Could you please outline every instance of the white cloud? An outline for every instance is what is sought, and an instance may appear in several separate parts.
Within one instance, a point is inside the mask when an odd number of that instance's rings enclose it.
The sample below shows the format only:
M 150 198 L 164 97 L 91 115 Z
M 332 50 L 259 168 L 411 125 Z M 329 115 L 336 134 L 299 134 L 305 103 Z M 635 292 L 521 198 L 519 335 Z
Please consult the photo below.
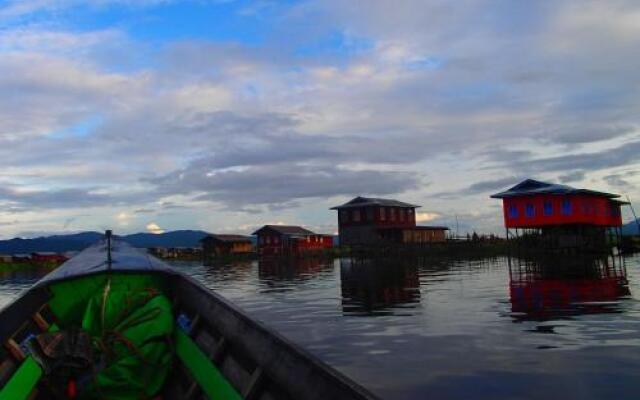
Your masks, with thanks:
M 417 212 L 416 215 L 416 222 L 427 222 L 432 221 L 441 217 L 441 215 L 437 213 L 433 212 Z
M 160 234 L 165 232 L 159 225 L 153 222 L 146 224 L 146 230 L 151 233 L 156 234 Z
M 334 214 L 306 217 L 311 204 L 324 204 L 329 197 L 370 193 L 428 204 L 430 212 L 418 215 L 419 221 L 446 220 L 473 207 L 489 210 L 493 203 L 485 195 L 491 184 L 529 175 L 544 179 L 572 176 L 580 184 L 598 176 L 603 189 L 640 188 L 638 175 L 615 178 L 624 168 L 631 168 L 640 133 L 638 81 L 640 44 L 637 40 L 639 8 L 634 3 L 560 2 L 497 6 L 488 2 L 402 1 L 390 8 L 388 1 L 370 1 L 364 15 L 354 2 L 308 1 L 280 15 L 279 31 L 263 45 L 250 47 L 207 40 L 165 43 L 152 51 L 120 29 L 75 32 L 59 24 L 18 24 L 0 32 L 0 165 L 9 181 L 31 191 L 29 195 L 7 190 L 0 195 L 1 203 L 31 211 L 48 205 L 55 210 L 95 207 L 94 222 L 113 221 L 113 207 L 188 214 L 213 209 L 233 227 L 253 223 L 235 210 L 251 211 L 253 221 L 288 220 L 300 215 L 300 223 L 334 223 Z M 38 10 L 65 9 L 86 2 L 36 0 L 7 2 L 0 10 L 0 18 L 21 18 Z M 335 31 L 346 32 L 344 40 L 368 42 L 356 49 L 348 42 L 338 51 L 298 56 L 293 46 L 312 43 Z M 472 223 L 492 229 L 500 223 L 500 213 L 468 216 Z M 181 208 L 161 209 L 153 206 L 178 195 Z M 142 53 L 145 62 L 132 68 L 125 56 Z M 295 22 L 313 17 L 316 23 L 310 31 Z M 436 198 L 432 195 L 467 191 L 455 199 Z M 131 229 L 139 228 L 130 217 L 117 220 Z M 91 218 L 73 223 L 91 224 Z
M 125 212 L 121 212 L 116 215 L 116 220 L 117 222 L 120 227 L 126 227 L 130 224 L 133 217 L 131 214 Z

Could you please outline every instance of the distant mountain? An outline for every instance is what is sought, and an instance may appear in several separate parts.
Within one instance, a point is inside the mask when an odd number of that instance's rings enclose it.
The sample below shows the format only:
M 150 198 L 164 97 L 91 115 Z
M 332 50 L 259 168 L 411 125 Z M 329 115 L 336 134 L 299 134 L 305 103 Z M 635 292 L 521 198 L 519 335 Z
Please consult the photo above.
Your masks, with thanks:
M 626 236 L 633 235 L 639 235 L 640 233 L 638 229 L 638 225 L 636 221 L 632 221 L 622 226 L 622 234 Z
M 83 232 L 74 234 L 62 235 L 56 235 L 47 237 L 47 239 L 60 240 L 69 240 L 84 243 L 90 244 L 94 243 L 104 237 L 104 233 L 92 231 L 87 232 Z
M 60 236 L 54 237 L 44 237 L 32 239 L 22 239 L 18 238 L 0 241 L 0 254 L 11 254 L 30 253 L 38 251 L 59 252 L 81 250 L 91 244 L 86 242 L 65 239 Z
M 180 230 L 176 231 L 171 231 L 160 234 L 144 233 L 138 233 L 120 237 L 125 241 L 136 247 L 195 247 L 200 245 L 199 241 L 207 235 L 207 232 L 196 230 Z
M 60 252 L 81 250 L 96 242 L 102 238 L 104 234 L 97 232 L 81 232 L 81 233 L 65 235 L 56 235 L 31 239 L 22 239 L 18 238 L 7 240 L 0 240 L 0 254 L 10 254 L 29 253 L 41 251 Z M 207 232 L 196 230 L 181 230 L 166 232 L 161 234 L 139 233 L 118 237 L 136 247 L 196 247 L 200 245 L 199 241 L 207 235 Z

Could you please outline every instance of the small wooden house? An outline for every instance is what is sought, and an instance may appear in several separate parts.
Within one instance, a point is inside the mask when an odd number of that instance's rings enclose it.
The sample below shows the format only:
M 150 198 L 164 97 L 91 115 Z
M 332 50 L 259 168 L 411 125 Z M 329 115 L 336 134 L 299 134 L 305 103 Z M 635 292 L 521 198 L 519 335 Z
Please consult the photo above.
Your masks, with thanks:
M 266 225 L 253 233 L 257 238 L 257 244 L 258 254 L 263 255 L 298 255 L 330 248 L 333 246 L 333 237 L 329 235 L 318 234 L 299 226 L 271 225 Z
M 392 199 L 370 198 L 359 196 L 342 205 L 331 208 L 338 211 L 338 219 L 340 243 L 344 245 L 374 245 L 382 243 L 409 244 L 415 244 L 437 242 L 445 242 L 447 227 L 439 226 L 416 226 L 416 210 L 419 206 Z
M 248 254 L 254 251 L 253 243 L 251 237 L 242 235 L 228 234 L 210 234 L 201 240 L 203 256 L 204 260 L 212 259 L 223 256 Z

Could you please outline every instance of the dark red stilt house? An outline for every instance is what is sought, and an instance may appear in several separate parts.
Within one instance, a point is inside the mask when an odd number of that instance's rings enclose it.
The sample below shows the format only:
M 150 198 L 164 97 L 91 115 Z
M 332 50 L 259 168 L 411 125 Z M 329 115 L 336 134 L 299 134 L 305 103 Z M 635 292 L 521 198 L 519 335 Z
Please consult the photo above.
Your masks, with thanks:
M 273 225 L 266 225 L 253 233 L 257 238 L 257 247 L 259 255 L 299 255 L 324 249 L 333 247 L 333 237 L 330 235 L 317 234 L 304 228 L 297 226 Z
M 445 242 L 447 227 L 437 226 L 416 226 L 416 215 L 415 210 L 419 206 L 391 199 L 357 197 L 344 204 L 330 209 L 338 211 L 338 220 L 340 239 L 340 245 L 373 245 L 383 243 L 412 244 L 434 242 Z
M 526 234 L 537 233 L 544 234 L 548 236 L 553 233 L 561 233 L 564 238 L 572 237 L 569 241 L 577 245 L 591 243 L 588 237 L 600 236 L 603 240 L 608 228 L 618 228 L 622 226 L 621 205 L 628 203 L 618 200 L 620 195 L 587 189 L 575 188 L 565 185 L 542 182 L 528 179 L 507 190 L 490 196 L 503 200 L 503 213 L 507 236 L 511 235 L 510 230 L 514 229 L 517 237 L 520 231 Z

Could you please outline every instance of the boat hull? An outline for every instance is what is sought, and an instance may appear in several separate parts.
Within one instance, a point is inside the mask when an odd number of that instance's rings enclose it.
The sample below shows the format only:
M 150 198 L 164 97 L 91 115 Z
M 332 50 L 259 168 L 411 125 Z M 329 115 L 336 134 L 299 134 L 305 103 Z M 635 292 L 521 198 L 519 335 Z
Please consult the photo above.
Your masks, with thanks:
M 173 271 L 162 270 L 146 272 L 161 281 L 164 293 L 171 300 L 176 321 L 176 336 L 177 354 L 172 371 L 162 390 L 162 399 L 213 398 L 217 390 L 223 390 L 228 385 L 236 398 L 251 399 L 375 399 L 374 395 L 269 328 L 251 318 L 236 306 L 189 277 Z M 0 400 L 5 400 L 8 387 L 12 385 L 29 359 L 21 344 L 31 335 L 36 335 L 62 323 L 49 305 L 57 294 L 51 287 L 67 281 L 39 285 L 27 292 L 0 312 L 0 339 L 4 344 L 0 359 Z M 20 394 L 33 398 L 47 398 L 46 391 L 37 381 L 42 374 L 26 374 L 34 386 L 27 392 L 24 388 Z M 219 375 L 221 386 L 207 386 L 212 377 Z M 68 278 L 81 284 L 87 276 Z M 132 272 L 115 272 L 121 277 Z M 101 272 L 97 274 L 112 274 L 112 272 Z

